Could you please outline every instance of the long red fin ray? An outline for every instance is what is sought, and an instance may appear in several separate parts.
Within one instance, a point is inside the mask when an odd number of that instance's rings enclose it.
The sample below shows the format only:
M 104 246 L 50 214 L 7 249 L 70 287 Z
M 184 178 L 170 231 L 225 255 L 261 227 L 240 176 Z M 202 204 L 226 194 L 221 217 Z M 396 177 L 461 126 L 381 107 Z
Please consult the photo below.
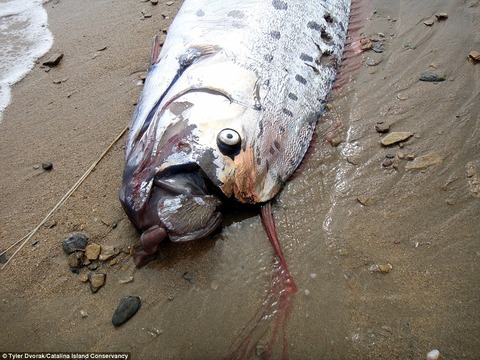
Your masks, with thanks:
M 292 311 L 297 287 L 293 278 L 289 272 L 287 264 L 277 236 L 271 205 L 272 204 L 268 203 L 261 207 L 261 218 L 268 237 L 275 250 L 275 258 L 274 269 L 271 282 L 261 309 L 259 309 L 242 331 L 237 338 L 239 342 L 235 349 L 226 359 L 231 360 L 243 359 L 252 357 L 255 353 L 261 358 L 269 358 L 280 334 L 282 338 L 282 359 L 287 360 L 289 356 L 288 347 L 288 339 L 286 329 L 289 317 Z M 270 320 L 273 316 L 274 320 L 273 329 L 270 330 Z M 264 338 L 269 339 L 263 343 Z

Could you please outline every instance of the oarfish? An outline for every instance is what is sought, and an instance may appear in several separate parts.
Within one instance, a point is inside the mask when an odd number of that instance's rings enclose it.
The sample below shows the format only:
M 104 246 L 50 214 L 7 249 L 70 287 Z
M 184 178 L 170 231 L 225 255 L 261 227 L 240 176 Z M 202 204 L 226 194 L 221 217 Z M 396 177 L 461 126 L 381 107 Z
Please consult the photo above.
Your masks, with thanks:
M 142 232 L 141 241 L 142 250 L 137 253 L 137 265 L 141 265 L 157 251 L 159 242 L 168 237 L 172 241 L 186 241 L 205 237 L 221 225 L 221 204 L 231 199 L 247 204 L 264 203 L 274 198 L 301 162 L 310 144 L 317 120 L 323 111 L 340 63 L 346 37 L 351 0 L 186 0 L 169 28 L 167 37 L 162 47 L 157 37 L 154 41 L 150 65 L 140 100 L 133 116 L 126 147 L 126 160 L 120 197 L 123 206 L 133 224 Z

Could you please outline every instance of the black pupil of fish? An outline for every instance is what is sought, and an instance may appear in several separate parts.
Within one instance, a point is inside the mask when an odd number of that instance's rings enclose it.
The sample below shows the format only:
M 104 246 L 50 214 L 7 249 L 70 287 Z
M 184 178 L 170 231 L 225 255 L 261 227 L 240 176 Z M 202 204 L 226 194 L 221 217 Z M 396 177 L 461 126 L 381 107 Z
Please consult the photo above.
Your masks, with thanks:
M 227 136 L 228 139 L 232 139 L 233 137 L 234 136 L 230 133 L 228 133 Z

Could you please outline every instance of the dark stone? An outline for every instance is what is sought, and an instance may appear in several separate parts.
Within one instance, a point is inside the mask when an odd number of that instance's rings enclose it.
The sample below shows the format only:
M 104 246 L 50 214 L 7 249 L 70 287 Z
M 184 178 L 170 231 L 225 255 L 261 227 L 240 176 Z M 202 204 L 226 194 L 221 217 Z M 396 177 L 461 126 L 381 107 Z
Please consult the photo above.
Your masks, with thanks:
M 53 164 L 50 162 L 44 162 L 46 163 L 42 163 L 42 168 L 47 171 L 49 171 L 53 169 Z
M 194 281 L 193 275 L 191 273 L 187 272 L 186 272 L 182 275 L 184 279 L 191 283 L 195 282 Z
M 115 326 L 120 326 L 134 316 L 141 306 L 141 301 L 139 297 L 135 296 L 126 296 L 121 300 L 114 313 L 112 319 L 112 324 Z
M 441 72 L 430 70 L 428 70 L 421 73 L 419 79 L 420 81 L 429 82 L 441 82 L 446 80 L 446 77 L 444 73 L 439 73 Z
M 8 260 L 7 256 L 5 254 L 1 254 L 3 255 L 0 255 L 0 262 L 1 264 L 5 264 Z
M 88 240 L 88 238 L 86 234 L 82 233 L 73 233 L 75 234 L 71 234 L 68 238 L 63 240 L 62 243 L 62 247 L 65 252 L 65 253 L 69 255 L 78 250 L 83 251 L 85 250 Z
M 385 158 L 382 164 L 383 167 L 387 167 L 392 166 L 393 162 L 393 160 L 388 158 Z

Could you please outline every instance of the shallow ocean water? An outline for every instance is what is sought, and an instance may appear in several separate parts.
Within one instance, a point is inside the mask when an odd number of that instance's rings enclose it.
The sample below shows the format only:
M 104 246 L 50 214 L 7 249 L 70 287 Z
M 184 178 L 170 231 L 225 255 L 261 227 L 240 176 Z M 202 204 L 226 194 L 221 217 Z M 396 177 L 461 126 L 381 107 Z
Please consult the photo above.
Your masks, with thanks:
M 48 52 L 53 43 L 53 38 L 48 28 L 47 14 L 42 5 L 45 2 L 41 0 L 0 0 L 0 121 L 1 123 L 3 111 L 10 102 L 11 98 L 11 86 L 23 78 L 34 66 L 36 60 Z

